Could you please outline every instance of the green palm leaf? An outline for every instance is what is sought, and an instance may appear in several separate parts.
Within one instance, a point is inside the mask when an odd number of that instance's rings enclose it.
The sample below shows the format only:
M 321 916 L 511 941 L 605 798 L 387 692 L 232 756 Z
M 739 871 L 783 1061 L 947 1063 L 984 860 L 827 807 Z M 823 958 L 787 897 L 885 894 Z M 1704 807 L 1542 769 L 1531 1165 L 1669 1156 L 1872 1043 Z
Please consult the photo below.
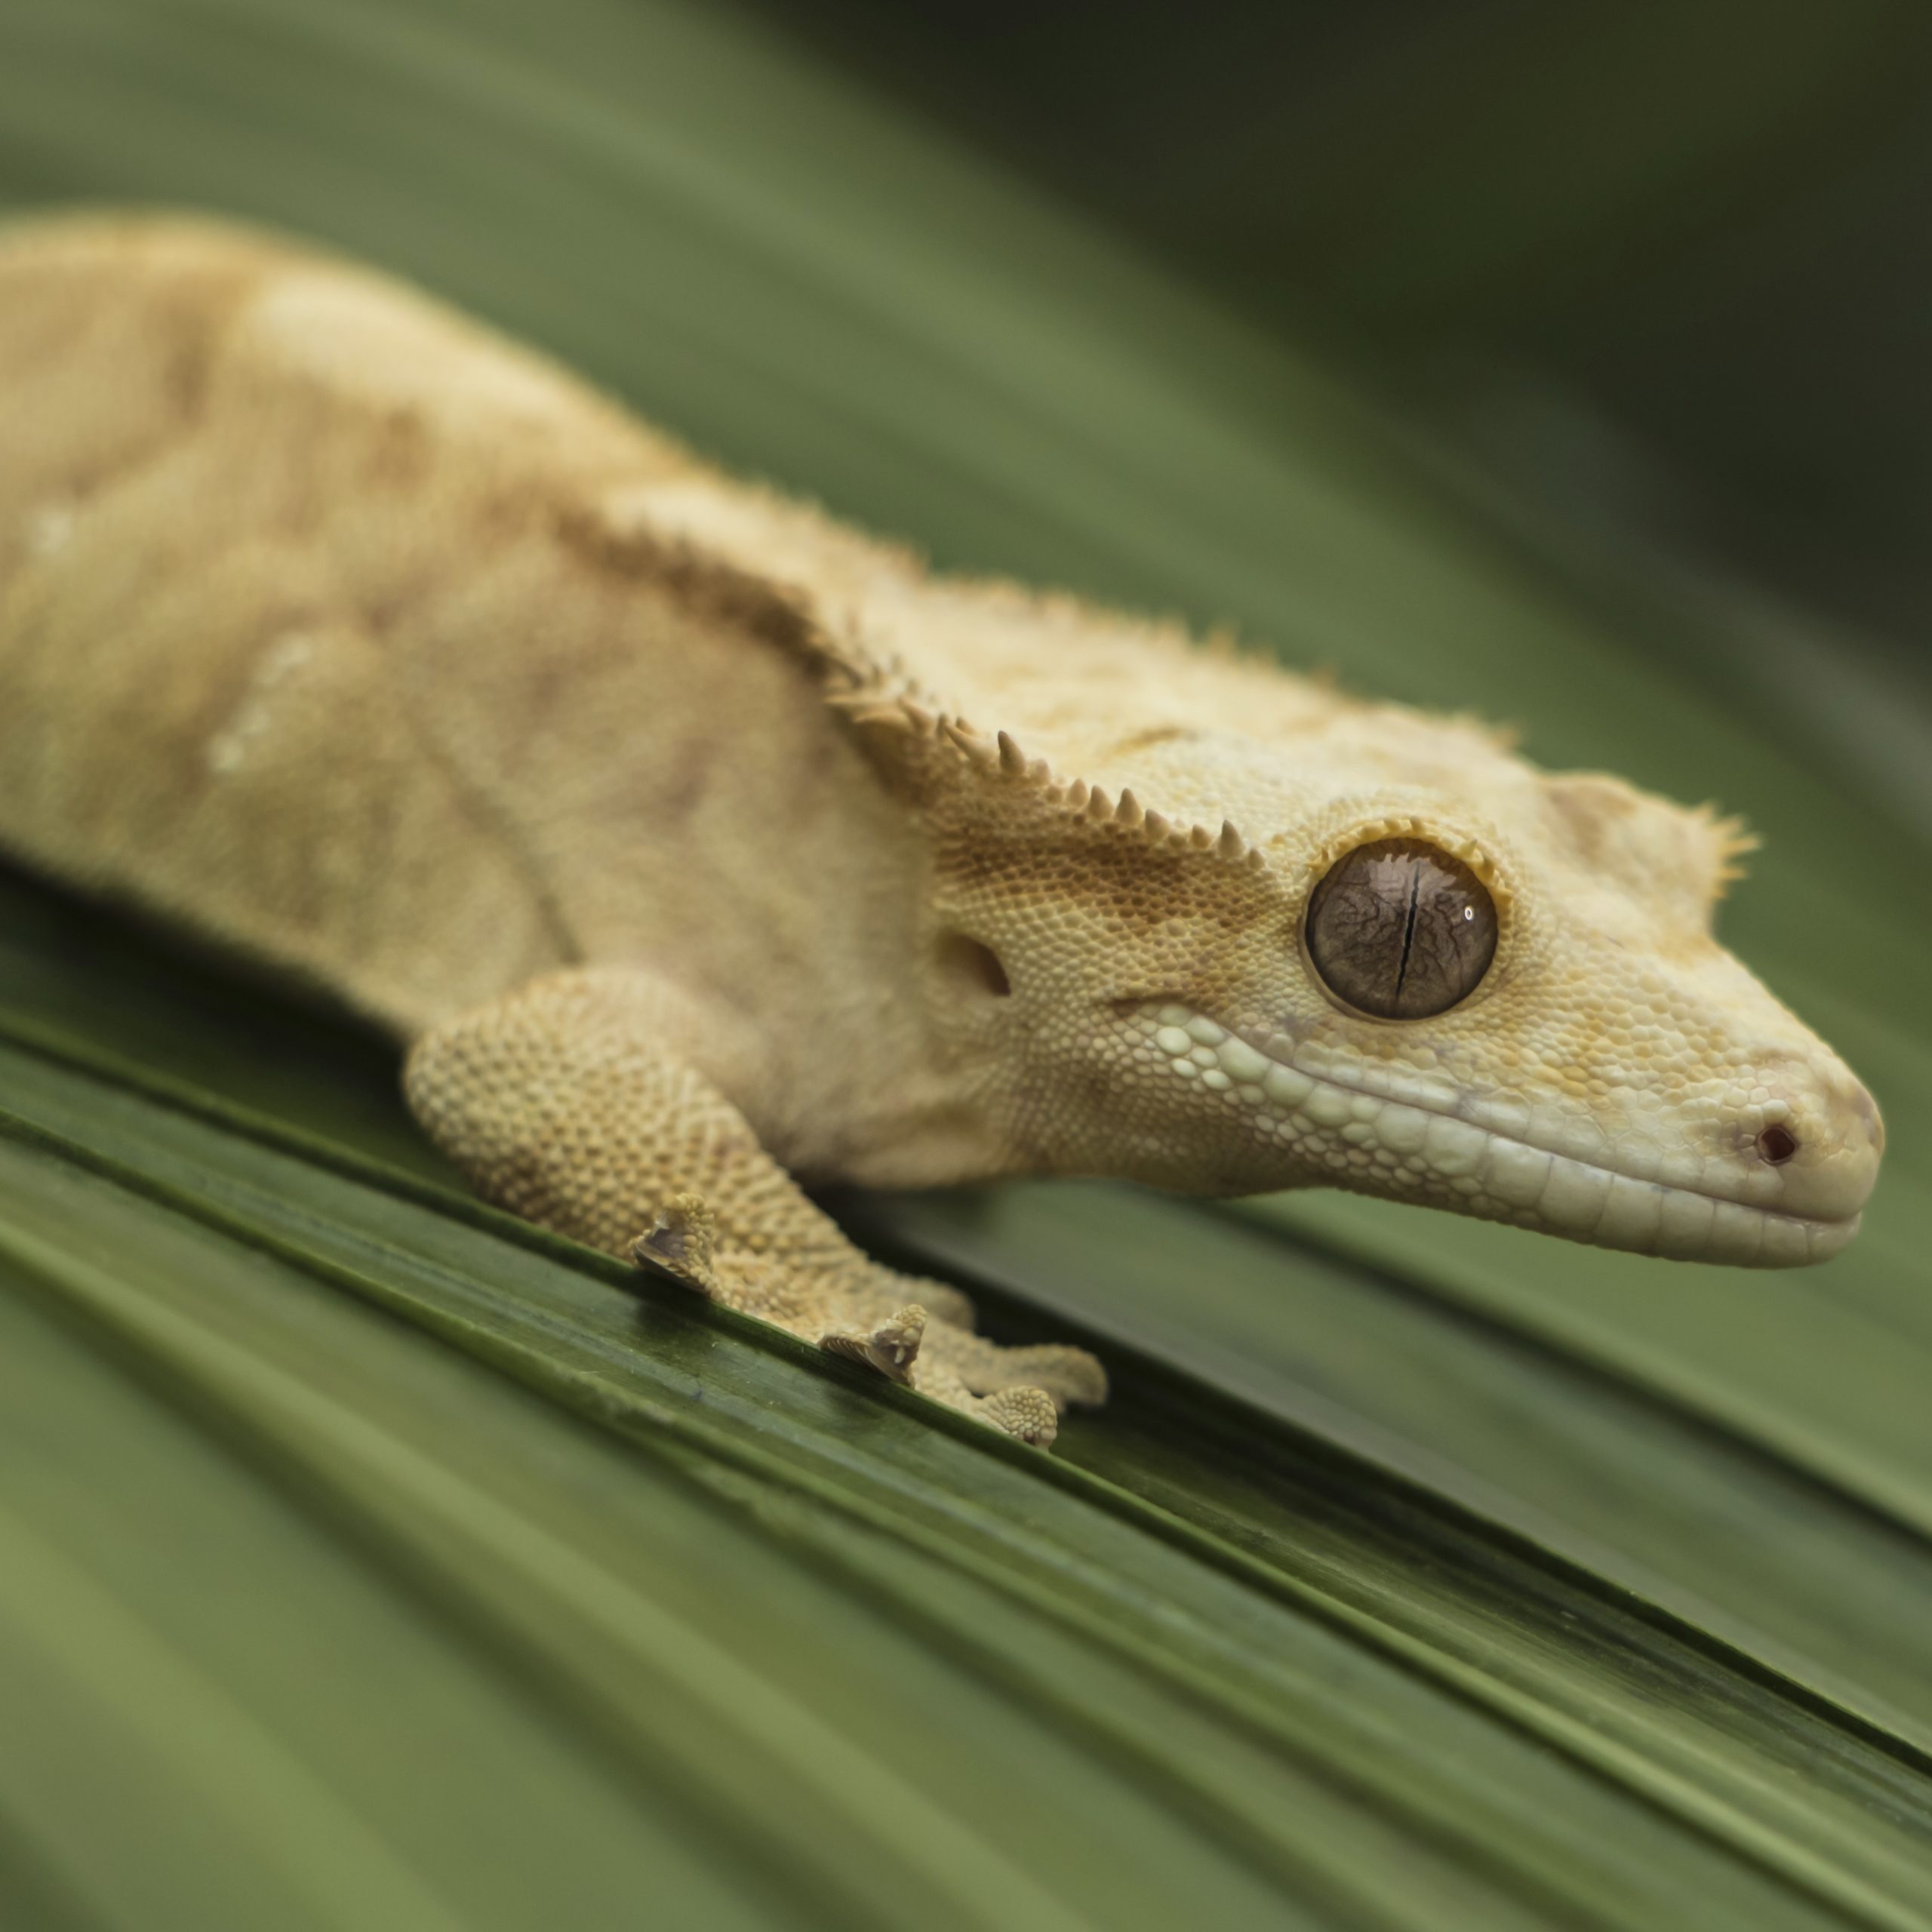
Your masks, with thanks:
M 1367 689 L 1518 718 L 1542 759 L 1601 765 L 1750 814 L 1768 848 L 1728 921 L 1734 942 L 1878 1084 L 1894 1149 L 1860 1243 L 1822 1272 L 1764 1278 L 1647 1263 L 1326 1195 L 1216 1211 L 1085 1186 L 851 1206 L 869 1240 L 974 1283 L 1004 1331 L 1084 1329 L 1118 1371 L 1118 1399 L 1040 1458 L 763 1330 L 481 1209 L 453 1190 L 401 1117 L 383 1052 L 20 881 L 0 905 L 0 1921 L 82 1926 L 862 1925 L 1918 1927 L 1932 1922 L 1932 1302 L 1925 1295 L 1932 1050 L 1912 992 L 1932 932 L 1913 834 L 1783 748 L 1790 729 L 1724 688 L 1735 621 L 1628 583 L 1608 600 L 1457 495 L 1395 429 L 1313 368 L 735 16 L 613 1 L 13 0 L 0 20 L 0 198 L 188 201 L 273 219 L 386 262 L 541 342 L 717 454 L 970 563 L 1236 622 Z

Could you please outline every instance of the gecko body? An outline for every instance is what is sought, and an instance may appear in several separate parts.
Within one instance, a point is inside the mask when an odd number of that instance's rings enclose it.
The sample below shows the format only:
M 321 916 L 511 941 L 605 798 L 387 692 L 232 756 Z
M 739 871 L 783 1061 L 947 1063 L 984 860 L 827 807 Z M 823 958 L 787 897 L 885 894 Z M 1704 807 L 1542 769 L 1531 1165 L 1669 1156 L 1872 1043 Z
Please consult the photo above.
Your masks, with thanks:
M 0 848 L 45 875 L 147 912 L 352 1006 L 407 1046 L 406 1093 L 424 1128 L 491 1199 L 600 1247 L 648 1257 L 698 1287 L 1036 1442 L 1105 1378 L 1081 1350 L 995 1347 L 952 1290 L 894 1275 L 853 1249 L 798 1183 L 922 1186 L 1012 1174 L 1107 1174 L 1204 1194 L 1327 1183 L 1656 1254 L 1777 1266 L 1823 1259 L 1854 1234 L 1883 1147 L 1877 1110 L 1853 1075 L 1712 937 L 1711 909 L 1743 841 L 1735 826 L 1598 775 L 1543 774 L 1476 724 L 1361 700 L 1174 629 L 1006 583 L 950 579 L 806 506 L 725 477 L 546 361 L 383 277 L 246 230 L 183 218 L 92 217 L 17 224 L 0 243 Z

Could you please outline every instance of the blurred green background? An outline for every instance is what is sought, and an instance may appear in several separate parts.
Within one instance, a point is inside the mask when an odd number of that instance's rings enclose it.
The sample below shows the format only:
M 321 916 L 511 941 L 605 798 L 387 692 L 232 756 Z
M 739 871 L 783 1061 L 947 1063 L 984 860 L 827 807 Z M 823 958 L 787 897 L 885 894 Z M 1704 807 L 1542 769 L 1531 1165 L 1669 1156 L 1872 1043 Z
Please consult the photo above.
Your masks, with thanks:
M 1734 571 L 1834 626 L 1836 648 L 1869 653 L 1926 721 L 1932 665 L 1917 645 L 1932 617 L 1924 524 L 1932 484 L 1932 388 L 1917 373 L 1932 334 L 1932 271 L 1923 238 L 1932 184 L 1932 14 L 1896 0 L 1784 9 L 1709 0 L 1666 9 L 1596 4 L 1555 9 L 1514 0 L 1415 1 L 1366 7 L 1218 0 L 1180 9 L 814 0 L 768 11 L 817 47 L 1164 257 L 1266 329 L 1321 348 L 1522 497 L 1697 571 Z M 1931 795 L 1921 755 L 1891 780 L 1924 815 Z M 1847 768 L 1865 763 L 1849 733 Z
M 1822 1270 L 1766 1277 L 1656 1263 L 1320 1194 L 1218 1208 L 1083 1186 L 841 1205 L 881 1251 L 974 1284 L 1001 1334 L 1084 1331 L 1117 1371 L 1118 1398 L 1041 1460 L 463 1201 L 408 1128 L 380 1049 L 19 878 L 0 881 L 0 1910 L 8 1925 L 897 1924 L 1746 1927 L 1932 1925 L 1932 1023 L 1931 771 L 1924 524 L 1932 414 L 1921 379 L 1932 26 L 1918 8 L 1318 6 L 683 5 L 648 0 L 0 0 L 0 213 L 107 198 L 226 208 L 352 249 L 534 339 L 715 455 L 971 566 L 1225 623 L 1361 690 L 1512 721 L 1541 762 L 1600 767 L 1747 815 L 1767 844 L 1722 914 L 1725 937 L 1868 1077 L 1891 1128 L 1886 1171 L 1860 1242 Z

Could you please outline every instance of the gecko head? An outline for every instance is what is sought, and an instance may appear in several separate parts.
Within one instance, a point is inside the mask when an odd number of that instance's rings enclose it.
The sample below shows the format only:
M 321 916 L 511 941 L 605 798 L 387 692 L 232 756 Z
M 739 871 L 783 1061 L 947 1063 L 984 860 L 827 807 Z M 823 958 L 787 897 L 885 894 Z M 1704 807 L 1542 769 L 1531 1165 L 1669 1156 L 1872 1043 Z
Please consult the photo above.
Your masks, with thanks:
M 1878 1109 L 1842 1061 L 1714 939 L 1712 912 L 1745 841 L 1736 825 L 1595 774 L 1544 774 L 1474 724 L 1361 704 L 1331 714 L 1304 744 L 1178 732 L 1098 762 L 1102 782 L 1065 781 L 1012 748 L 932 812 L 935 875 L 930 915 L 937 1005 L 961 1057 L 980 1056 L 1000 1140 L 1014 1168 L 1121 1174 L 1174 1189 L 1225 1195 L 1328 1184 L 1654 1255 L 1772 1266 L 1823 1260 L 1854 1235 L 1884 1146 Z

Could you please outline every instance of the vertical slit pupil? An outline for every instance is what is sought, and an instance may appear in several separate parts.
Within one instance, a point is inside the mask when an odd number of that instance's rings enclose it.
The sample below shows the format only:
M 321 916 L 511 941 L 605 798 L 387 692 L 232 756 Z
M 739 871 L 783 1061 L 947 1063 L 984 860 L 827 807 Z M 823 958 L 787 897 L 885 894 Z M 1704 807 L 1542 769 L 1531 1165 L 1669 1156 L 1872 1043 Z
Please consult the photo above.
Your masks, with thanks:
M 1396 1003 L 1399 1006 L 1408 970 L 1414 940 L 1417 909 L 1423 873 L 1422 863 L 1412 863 L 1410 890 L 1401 956 L 1396 977 L 1395 989 Z

